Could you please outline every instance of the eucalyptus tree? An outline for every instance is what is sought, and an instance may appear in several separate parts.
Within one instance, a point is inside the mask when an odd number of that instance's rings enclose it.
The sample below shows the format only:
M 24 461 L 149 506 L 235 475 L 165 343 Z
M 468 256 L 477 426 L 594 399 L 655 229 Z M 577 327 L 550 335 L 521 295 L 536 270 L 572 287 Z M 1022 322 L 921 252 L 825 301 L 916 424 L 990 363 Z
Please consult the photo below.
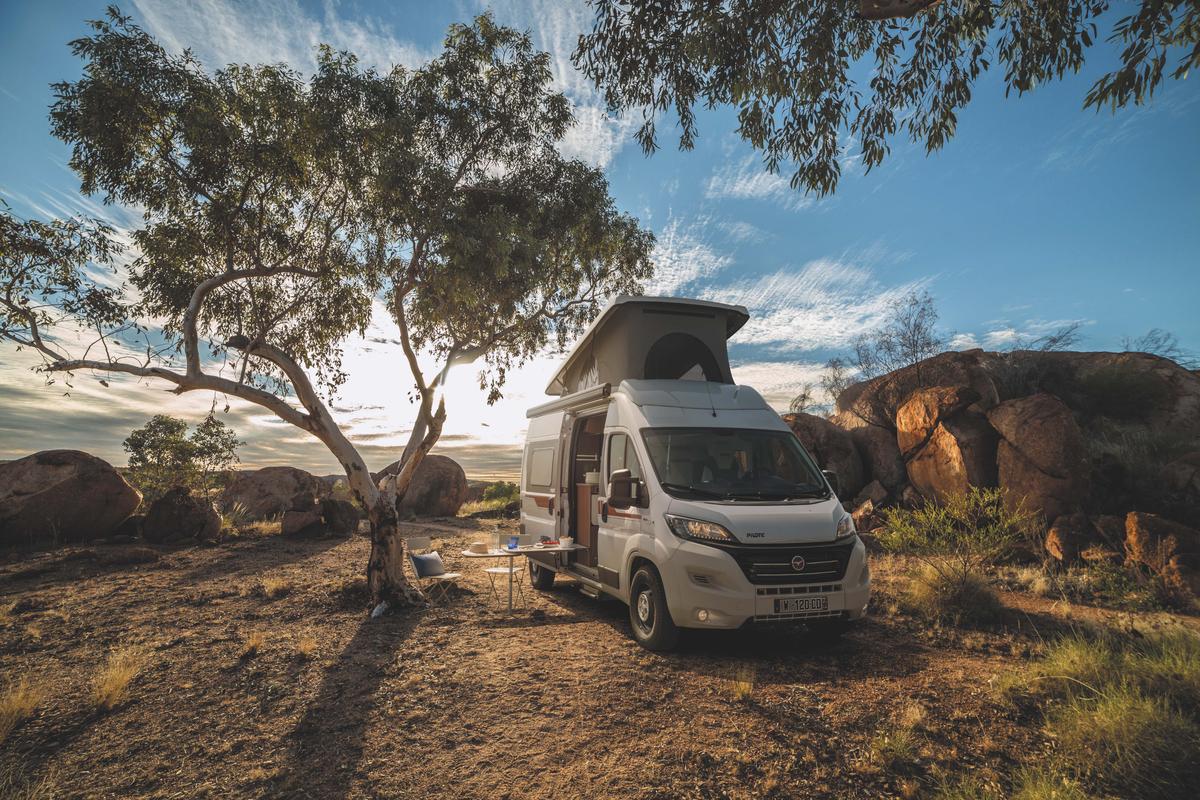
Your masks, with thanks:
M 601 174 L 555 156 L 552 145 L 571 121 L 566 99 L 544 89 L 549 82 L 546 56 L 532 52 L 528 39 L 480 17 L 472 26 L 452 26 L 443 54 L 419 70 L 364 71 L 351 55 L 321 50 L 315 75 L 308 81 L 284 65 L 229 66 L 209 74 L 189 53 L 173 55 L 114 9 L 71 49 L 86 62 L 81 79 L 56 85 L 51 129 L 72 148 L 71 167 L 80 175 L 82 192 L 144 210 L 144 221 L 131 235 L 137 258 L 127 267 L 131 287 L 118 288 L 98 273 L 114 256 L 105 231 L 85 221 L 24 222 L 5 214 L 0 334 L 40 353 L 47 373 L 122 374 L 168 382 L 175 392 L 212 391 L 257 404 L 320 440 L 342 465 L 351 489 L 368 510 L 373 540 L 367 577 L 375 602 L 397 603 L 416 596 L 404 577 L 396 505 L 419 461 L 437 439 L 445 412 L 430 399 L 443 378 L 424 379 L 416 359 L 422 346 L 444 355 L 447 367 L 470 354 L 488 361 L 490 390 L 497 392 L 507 366 L 584 323 L 608 291 L 632 291 L 648 272 L 650 237 L 614 208 Z M 380 491 L 357 450 L 325 405 L 343 383 L 342 346 L 351 335 L 363 335 L 380 298 L 395 314 L 421 399 L 426 432 L 402 472 Z M 464 145 L 473 125 L 507 143 Z
M 636 136 L 648 154 L 657 147 L 656 122 L 673 107 L 679 121 L 681 149 L 691 149 L 698 133 L 695 106 L 734 106 L 738 112 L 738 134 L 762 153 L 766 168 L 774 174 L 785 161 L 795 165 L 791 186 L 821 195 L 834 191 L 846 156 L 860 155 L 867 171 L 883 162 L 895 137 L 901 132 L 933 153 L 955 134 L 958 113 L 971 101 L 977 79 L 995 63 L 1002 68 L 1006 93 L 1020 94 L 1081 69 L 1090 50 L 1103 36 L 1120 50 L 1118 66 L 1097 79 L 1084 99 L 1085 108 L 1112 109 L 1147 102 L 1165 78 L 1182 79 L 1200 63 L 1200 1 L 1184 0 L 1009 2 L 1005 0 L 667 0 L 651 3 L 593 0 L 596 14 L 593 29 L 581 37 L 574 60 L 615 109 L 640 110 L 644 120 Z

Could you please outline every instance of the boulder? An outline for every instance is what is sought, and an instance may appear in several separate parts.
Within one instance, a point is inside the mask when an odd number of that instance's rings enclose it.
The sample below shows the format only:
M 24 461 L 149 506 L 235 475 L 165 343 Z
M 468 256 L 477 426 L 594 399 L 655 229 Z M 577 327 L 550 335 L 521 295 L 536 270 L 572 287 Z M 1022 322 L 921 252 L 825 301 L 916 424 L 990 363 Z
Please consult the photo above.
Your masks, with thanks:
M 1200 531 L 1149 513 L 1131 512 L 1126 517 L 1126 529 L 1125 552 L 1128 561 L 1145 567 L 1162 577 L 1167 586 L 1174 591 L 1200 595 Z
M 889 495 L 888 490 L 877 480 L 873 480 L 864 487 L 853 500 L 852 505 L 856 508 L 866 502 L 871 502 L 873 506 L 877 507 L 883 504 L 887 499 Z
M 141 495 L 108 463 L 87 453 L 73 450 L 49 450 L 0 465 L 0 545 L 50 544 L 66 541 L 86 541 L 107 536 L 136 510 L 141 501 Z
M 872 500 L 868 499 L 857 505 L 851 516 L 855 526 L 855 530 L 859 532 L 868 532 L 880 526 L 881 521 L 876 512 L 876 507 Z
M 291 508 L 293 497 L 304 492 L 309 497 L 322 497 L 327 494 L 326 485 L 317 477 L 305 471 L 292 467 L 266 467 L 257 470 L 239 471 L 228 484 L 222 495 L 222 507 L 227 510 L 239 503 L 244 506 L 250 520 L 261 520 L 277 516 Z
M 969 387 L 939 386 L 914 391 L 897 411 L 895 418 L 897 444 L 903 458 L 909 459 L 932 438 L 938 425 L 944 420 L 950 419 L 979 399 L 979 393 Z
M 332 498 L 326 498 L 320 501 L 321 520 L 327 532 L 340 536 L 349 536 L 354 534 L 358 528 L 360 516 L 358 508 L 349 501 Z
M 142 528 L 146 514 L 135 514 L 129 517 L 114 529 L 110 535 L 114 538 L 139 539 L 142 534 Z
M 421 516 L 454 516 L 465 501 L 468 491 L 467 479 L 463 470 L 456 462 L 446 456 L 427 454 L 418 466 L 406 493 L 399 504 L 398 511 L 403 515 L 411 514 Z M 381 486 L 384 477 L 398 473 L 402 462 L 397 461 L 389 465 L 374 477 Z
M 999 485 L 1006 489 L 1008 502 L 1014 507 L 1023 503 L 1026 511 L 1041 513 L 1046 520 L 1053 520 L 1082 508 L 1088 492 L 1088 467 L 1083 436 L 1072 412 L 1061 400 L 1046 392 L 1003 402 L 988 412 L 988 420 L 1001 436 L 997 457 Z
M 973 403 L 974 410 L 985 411 L 998 403 L 1000 396 L 992 373 L 995 369 L 993 363 L 1000 357 L 977 349 L 960 352 L 945 352 L 882 376 L 850 386 L 840 394 L 836 401 L 836 411 L 848 413 L 868 423 L 890 428 L 898 409 L 914 391 L 933 386 L 950 386 L 969 387 L 979 395 Z
M 285 536 L 302 537 L 310 537 L 321 536 L 325 534 L 325 529 L 322 518 L 320 507 L 314 504 L 309 510 L 300 510 L 290 509 L 284 512 L 281 519 L 281 534 Z
M 856 447 L 848 433 L 824 418 L 806 413 L 791 413 L 783 415 L 783 419 L 822 468 L 837 473 L 840 496 L 848 498 L 856 496 L 865 483 L 862 463 Z
M 187 541 L 214 542 L 219 541 L 221 530 L 221 518 L 213 504 L 206 500 L 191 495 L 186 487 L 177 487 L 170 490 L 152 504 L 142 524 L 142 536 L 145 541 L 158 544 Z
M 856 426 L 852 425 L 845 427 L 858 450 L 864 473 L 864 479 L 877 481 L 889 491 L 893 493 L 907 483 L 907 473 L 895 433 L 891 428 L 863 424 Z M 836 416 L 832 421 L 840 427 L 848 415 L 843 413 Z
M 1073 564 L 1080 560 L 1081 554 L 1100 543 L 1100 538 L 1085 514 L 1078 512 L 1071 514 L 1059 516 L 1048 530 L 1045 541 L 1045 549 L 1052 558 L 1065 565 Z
M 1181 499 L 1190 502 L 1200 503 L 1200 450 L 1185 455 L 1165 465 L 1162 471 L 1162 479 L 1164 488 Z

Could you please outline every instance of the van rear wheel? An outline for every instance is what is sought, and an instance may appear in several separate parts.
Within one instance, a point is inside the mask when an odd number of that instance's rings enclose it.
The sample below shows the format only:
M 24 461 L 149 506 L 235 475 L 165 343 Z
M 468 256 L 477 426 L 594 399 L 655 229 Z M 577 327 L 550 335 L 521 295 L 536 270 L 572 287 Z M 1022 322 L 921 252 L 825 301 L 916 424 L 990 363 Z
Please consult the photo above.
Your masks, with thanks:
M 653 651 L 664 651 L 673 649 L 678 644 L 679 630 L 671 618 L 661 580 L 656 571 L 648 566 L 642 566 L 635 572 L 631 581 L 630 602 L 630 621 L 634 639 L 642 646 Z
M 528 560 L 530 580 L 531 586 L 536 589 L 544 591 L 550 589 L 553 585 L 555 578 L 555 572 L 547 567 L 541 565 L 535 560 L 531 558 Z

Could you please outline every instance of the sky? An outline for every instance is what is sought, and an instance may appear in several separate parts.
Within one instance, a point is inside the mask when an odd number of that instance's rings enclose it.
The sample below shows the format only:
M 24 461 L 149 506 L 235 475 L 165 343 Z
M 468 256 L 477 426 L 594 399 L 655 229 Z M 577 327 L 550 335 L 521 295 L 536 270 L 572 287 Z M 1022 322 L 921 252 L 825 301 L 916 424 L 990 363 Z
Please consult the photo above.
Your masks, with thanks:
M 606 171 L 618 207 L 636 216 L 657 235 L 656 272 L 646 292 L 744 304 L 753 318 L 729 343 L 734 375 L 782 410 L 803 383 L 815 381 L 826 359 L 845 352 L 853 336 L 879 326 L 890 302 L 912 290 L 930 291 L 938 305 L 941 333 L 956 348 L 1006 349 L 1070 323 L 1080 323 L 1080 350 L 1113 350 L 1154 327 L 1171 331 L 1190 352 L 1200 352 L 1200 82 L 1167 82 L 1149 106 L 1099 114 L 1081 109 L 1088 86 L 1116 62 L 1113 47 L 1097 47 L 1081 74 L 1007 100 L 997 72 L 982 78 L 951 142 L 937 154 L 898 139 L 888 160 L 866 176 L 849 152 L 836 195 L 816 200 L 789 189 L 787 177 L 767 174 L 754 150 L 738 138 L 733 109 L 703 111 L 695 150 L 679 152 L 666 125 L 658 152 L 647 158 L 633 139 L 634 120 L 607 113 L 597 94 L 569 62 L 576 37 L 589 27 L 590 13 L 583 0 L 424 3 L 278 0 L 126 0 L 121 9 L 173 50 L 190 48 L 210 69 L 228 63 L 284 62 L 311 71 L 320 42 L 355 52 L 365 64 L 418 66 L 438 53 L 447 26 L 491 8 L 500 22 L 530 31 L 537 46 L 551 53 L 556 85 L 571 99 L 577 120 L 560 149 Z M 122 440 L 158 412 L 197 422 L 214 408 L 246 443 L 240 454 L 245 467 L 290 464 L 323 474 L 338 472 L 337 463 L 316 440 L 253 405 L 199 391 L 177 397 L 159 384 L 81 374 L 47 385 L 32 356 L 0 343 L 0 460 L 54 448 L 82 449 L 122 465 Z M 79 78 L 81 66 L 66 44 L 87 32 L 85 20 L 103 16 L 105 2 L 0 0 L 0 195 L 20 216 L 105 215 L 122 230 L 138 224 L 138 214 L 81 196 L 65 145 L 49 134 L 50 83 Z M 562 354 L 545 353 L 509 375 L 502 400 L 488 407 L 470 366 L 453 370 L 447 383 L 447 422 L 437 451 L 457 459 L 472 478 L 512 477 L 517 472 L 528 407 L 539 403 Z M 411 382 L 390 321 L 380 313 L 365 339 L 346 342 L 347 382 L 332 403 L 332 411 L 374 470 L 399 457 L 416 413 L 405 391 Z

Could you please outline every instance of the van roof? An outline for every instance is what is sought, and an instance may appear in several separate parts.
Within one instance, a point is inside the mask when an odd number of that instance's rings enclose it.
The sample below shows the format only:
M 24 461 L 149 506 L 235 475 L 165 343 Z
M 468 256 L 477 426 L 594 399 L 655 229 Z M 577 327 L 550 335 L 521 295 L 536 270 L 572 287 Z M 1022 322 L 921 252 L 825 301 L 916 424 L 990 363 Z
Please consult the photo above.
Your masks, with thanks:
M 604 333 L 619 309 L 635 306 L 652 309 L 657 307 L 667 310 L 682 311 L 687 308 L 702 309 L 710 313 L 716 312 L 725 318 L 726 340 L 743 327 L 749 318 L 749 311 L 743 306 L 696 299 L 656 296 L 628 296 L 622 295 L 611 301 L 600 314 L 587 328 L 568 354 L 566 359 L 553 376 L 546 389 L 547 395 L 559 395 L 564 392 L 566 375 L 576 360 L 586 353 L 595 339 Z M 638 331 L 631 331 L 629 335 L 638 336 Z

